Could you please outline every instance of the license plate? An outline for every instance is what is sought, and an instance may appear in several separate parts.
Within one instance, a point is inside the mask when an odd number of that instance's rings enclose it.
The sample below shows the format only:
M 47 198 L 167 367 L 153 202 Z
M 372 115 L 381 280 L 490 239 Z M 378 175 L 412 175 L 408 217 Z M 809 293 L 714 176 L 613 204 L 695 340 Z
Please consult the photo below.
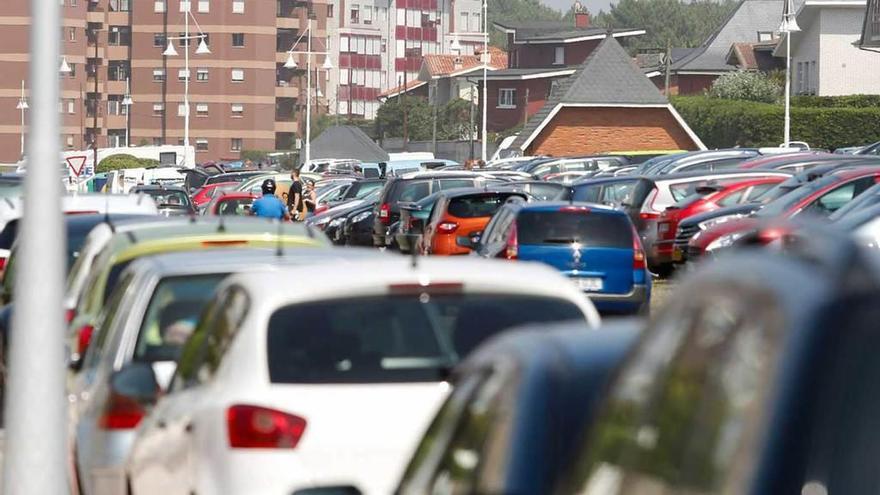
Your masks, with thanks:
M 672 254 L 672 258 L 674 262 L 681 262 L 683 258 L 683 253 L 681 249 L 677 247 L 675 247 Z
M 579 289 L 583 291 L 601 291 L 603 287 L 603 280 L 600 278 L 596 278 L 583 277 L 579 278 L 574 278 L 575 282 Z

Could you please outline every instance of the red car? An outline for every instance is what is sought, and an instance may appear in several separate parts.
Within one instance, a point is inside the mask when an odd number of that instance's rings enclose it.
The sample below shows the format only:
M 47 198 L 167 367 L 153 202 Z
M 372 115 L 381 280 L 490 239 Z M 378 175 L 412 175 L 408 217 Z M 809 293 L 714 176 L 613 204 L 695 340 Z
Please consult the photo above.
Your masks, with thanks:
M 880 171 L 875 167 L 864 167 L 838 170 L 805 185 L 769 203 L 752 216 L 727 221 L 698 232 L 688 243 L 688 262 L 699 259 L 703 254 L 710 253 L 729 247 L 742 237 L 752 232 L 770 218 L 789 219 L 801 215 L 810 215 L 821 218 L 826 217 L 872 186 L 880 182 Z M 783 230 L 770 229 L 760 236 L 760 242 L 765 244 L 773 241 L 783 234 Z M 771 235 L 776 231 L 780 235 Z
M 227 192 L 219 195 L 214 198 L 207 208 L 207 215 L 233 215 L 244 216 L 249 214 L 251 206 L 254 200 L 260 197 L 250 192 Z
M 213 199 L 217 192 L 232 188 L 239 184 L 236 182 L 224 182 L 220 183 L 215 183 L 203 186 L 196 191 L 192 196 L 192 201 L 196 208 L 199 208 L 208 203 Z
M 777 184 L 783 181 L 786 177 L 764 177 L 755 179 L 748 179 L 738 182 L 719 185 L 717 190 L 701 196 L 702 190 L 669 207 L 661 213 L 657 222 L 657 234 L 656 239 L 650 247 L 651 251 L 652 266 L 659 267 L 661 271 L 672 265 L 675 260 L 674 242 L 678 225 L 680 221 L 691 216 L 715 210 L 721 208 L 754 201 L 759 196 Z

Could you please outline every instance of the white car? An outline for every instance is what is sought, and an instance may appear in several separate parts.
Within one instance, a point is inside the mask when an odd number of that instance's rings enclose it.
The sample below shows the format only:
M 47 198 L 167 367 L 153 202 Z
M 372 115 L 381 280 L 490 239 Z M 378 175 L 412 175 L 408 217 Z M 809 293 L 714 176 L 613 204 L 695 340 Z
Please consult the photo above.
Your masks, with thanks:
M 132 495 L 246 494 L 281 495 L 302 487 L 353 482 L 369 494 L 391 494 L 414 449 L 450 388 L 445 379 L 451 367 L 491 335 L 520 324 L 578 320 L 596 328 L 600 319 L 592 303 L 555 271 L 542 265 L 467 259 L 426 259 L 413 262 L 405 257 L 286 269 L 269 274 L 233 275 L 222 284 L 183 350 L 172 385 L 140 427 L 126 467 Z M 156 385 L 150 367 L 136 364 L 121 369 L 113 380 L 114 392 L 145 403 L 153 400 Z

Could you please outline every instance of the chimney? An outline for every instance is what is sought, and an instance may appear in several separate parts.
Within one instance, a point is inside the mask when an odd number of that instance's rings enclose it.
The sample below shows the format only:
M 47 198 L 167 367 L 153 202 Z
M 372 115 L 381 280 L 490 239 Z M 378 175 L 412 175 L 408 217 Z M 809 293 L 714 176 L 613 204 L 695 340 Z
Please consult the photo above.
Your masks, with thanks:
M 456 56 L 453 61 L 453 67 L 455 71 L 461 70 L 463 66 L 461 57 L 460 56 Z
M 590 14 L 587 8 L 582 5 L 580 1 L 576 1 L 573 8 L 574 12 L 575 23 L 575 27 L 581 29 L 590 27 Z

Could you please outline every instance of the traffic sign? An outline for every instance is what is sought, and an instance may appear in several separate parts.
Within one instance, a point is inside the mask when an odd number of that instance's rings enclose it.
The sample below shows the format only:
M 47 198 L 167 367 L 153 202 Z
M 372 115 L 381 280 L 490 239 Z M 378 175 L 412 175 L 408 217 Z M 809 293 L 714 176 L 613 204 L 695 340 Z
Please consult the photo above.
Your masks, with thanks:
M 71 156 L 66 158 L 67 165 L 69 166 L 75 176 L 78 177 L 80 176 L 84 168 L 87 161 L 87 156 Z

